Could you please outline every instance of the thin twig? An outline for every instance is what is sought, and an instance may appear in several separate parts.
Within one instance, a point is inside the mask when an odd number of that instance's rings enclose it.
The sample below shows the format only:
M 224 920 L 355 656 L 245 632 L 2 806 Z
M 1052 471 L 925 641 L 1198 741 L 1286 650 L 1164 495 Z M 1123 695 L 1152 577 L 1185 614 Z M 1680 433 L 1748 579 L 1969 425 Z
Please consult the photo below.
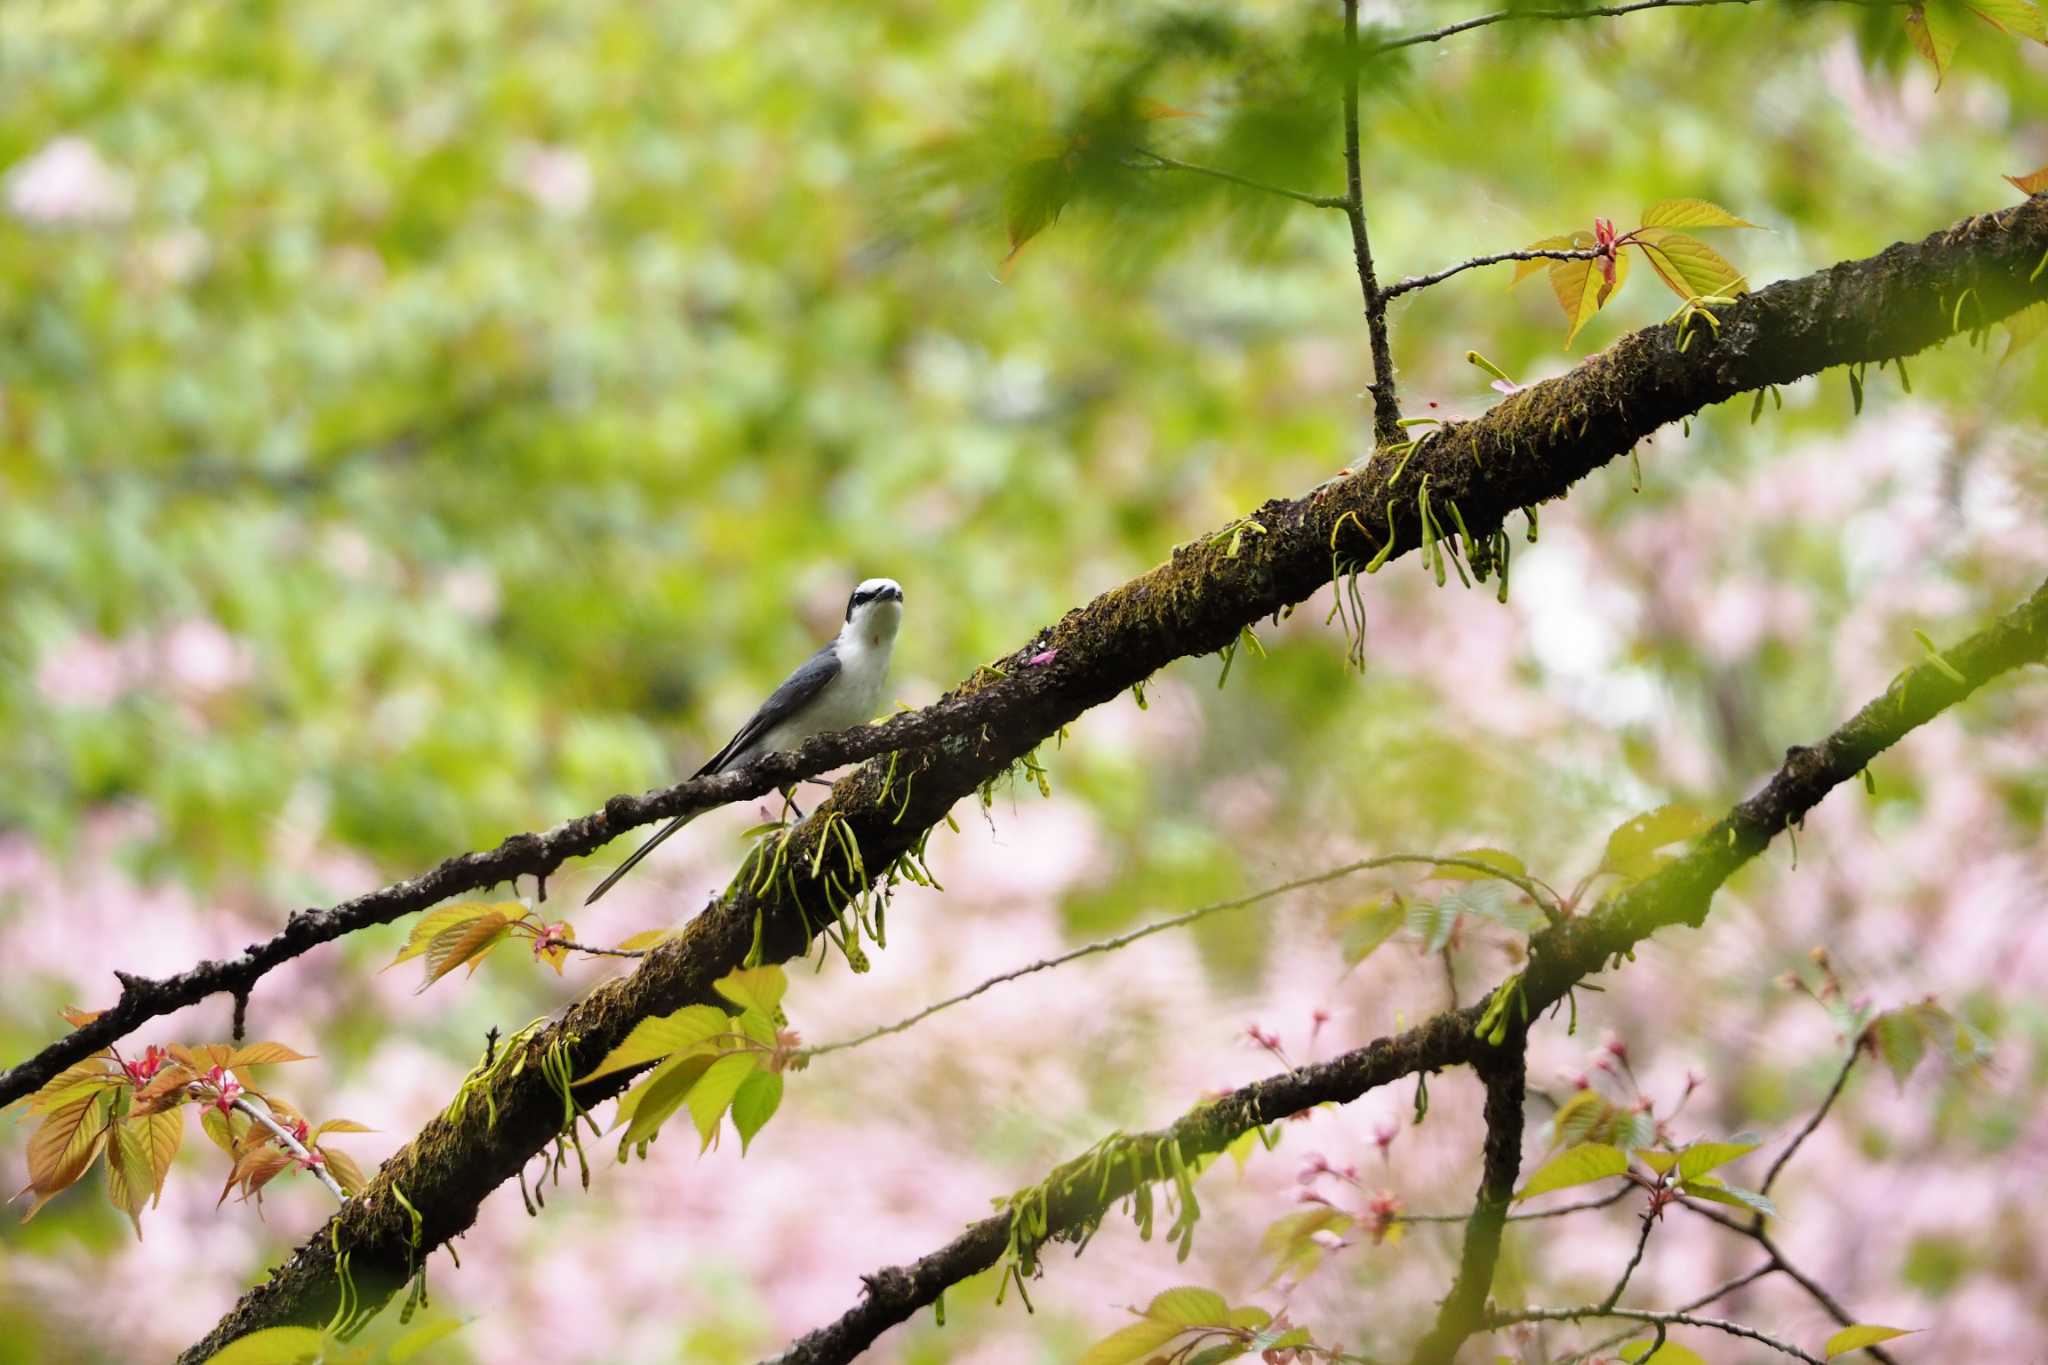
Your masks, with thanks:
M 1635 0 L 1635 3 L 1579 9 L 1549 10 L 1510 9 L 1498 11 L 1378 43 L 1369 49 L 1368 55 L 1377 55 L 1414 46 L 1436 42 L 1480 28 L 1508 21 L 1566 21 L 1593 18 L 1613 18 L 1651 9 L 1756 3 L 1756 0 Z
M 568 940 L 553 940 L 550 946 L 556 948 L 597 956 L 635 959 L 644 958 L 650 950 L 646 949 L 630 950 L 599 947 Z
M 1344 44 L 1346 67 L 1342 106 L 1346 188 L 1343 204 L 1350 227 L 1356 267 L 1362 291 L 1374 373 L 1369 389 L 1373 397 L 1376 446 L 1391 446 L 1401 442 L 1400 413 L 1386 318 L 1386 301 L 1377 283 L 1369 241 L 1362 189 L 1359 108 L 1358 0 L 1344 0 Z
M 1691 1313 L 1783 1268 L 1774 1257 L 1746 1273 L 1721 1284 L 1705 1294 L 1678 1307 L 1674 1312 Z M 1559 1360 L 1554 1365 L 1575 1365 L 1589 1357 L 1599 1355 L 1635 1335 L 1634 1330 L 1627 1330 L 1602 1339 Z
M 1699 1317 L 1687 1312 L 1656 1312 L 1640 1310 L 1605 1309 L 1589 1306 L 1560 1309 L 1528 1309 L 1488 1315 L 1487 1327 L 1498 1328 L 1524 1322 L 1577 1321 L 1591 1317 L 1611 1318 L 1667 1326 L 1689 1326 L 1718 1331 L 1757 1342 L 1812 1365 L 1826 1365 L 1821 1359 L 1790 1343 L 1740 1323 L 1719 1319 Z
M 1382 300 L 1389 301 L 1407 292 L 1432 286 L 1468 269 L 1509 262 L 1539 260 L 1593 260 L 1601 254 L 1596 248 L 1547 250 L 1535 249 L 1504 252 L 1469 259 L 1429 274 L 1406 277 L 1383 288 L 1379 293 Z
M 339 1203 L 348 1203 L 348 1196 L 328 1170 L 324 1161 L 311 1152 L 290 1132 L 278 1123 L 265 1109 L 252 1104 L 246 1097 L 238 1096 L 231 1101 L 232 1106 L 244 1113 L 267 1130 L 330 1190 Z
M 1599 1312 L 1603 1314 L 1614 1307 L 1619 1301 L 1635 1271 L 1642 1261 L 1650 1235 L 1658 1220 L 1654 1210 L 1646 1210 L 1641 1217 L 1641 1231 L 1633 1252 L 1616 1283 L 1599 1306 Z
M 1775 1158 L 1759 1188 L 1759 1193 L 1768 1194 L 1778 1175 L 1803 1143 L 1819 1126 L 1843 1091 L 1850 1074 L 1861 1053 L 1860 1043 L 1852 1041 L 1849 1051 L 1824 1099 L 1805 1124 L 1790 1140 L 1783 1151 Z M 1762 1214 L 1758 1213 L 1756 1221 L 1761 1226 Z
M 1743 1222 L 1714 1208 L 1681 1196 L 1678 1202 L 1693 1213 L 1755 1243 L 1771 1257 L 1776 1267 L 1796 1283 L 1841 1326 L 1854 1325 L 1858 1320 L 1822 1286 L 1791 1262 L 1763 1228 Z M 1865 1347 L 1871 1356 L 1886 1365 L 1899 1365 L 1896 1359 L 1881 1346 Z
M 1172 170 L 1204 176 L 1320 208 L 1345 209 L 1348 201 L 1342 196 L 1318 195 L 1292 190 L 1219 169 L 1181 161 L 1144 148 L 1137 148 L 1136 154 L 1149 160 L 1141 163 L 1128 163 L 1133 170 Z
M 1514 1222 L 1541 1220 L 1609 1207 L 1627 1196 L 1636 1186 L 1624 1183 L 1606 1196 L 1541 1211 L 1508 1215 L 1507 1222 Z M 1407 1223 L 1464 1223 L 1472 1217 L 1471 1212 L 1460 1214 L 1433 1214 L 1397 1215 L 1393 1221 Z
M 1093 943 L 992 976 L 964 992 L 939 1001 L 895 1023 L 873 1029 L 853 1038 L 801 1050 L 800 1056 L 811 1058 L 859 1046 L 884 1036 L 900 1033 L 938 1012 L 977 997 L 997 985 L 1059 966 L 1086 956 L 1110 952 L 1153 935 L 1184 926 L 1220 912 L 1248 907 L 1284 894 L 1341 879 L 1368 870 L 1405 865 L 1452 866 L 1480 872 L 1514 884 L 1542 906 L 1546 903 L 1530 878 L 1507 872 L 1484 862 L 1456 855 L 1392 854 L 1357 861 L 1309 876 L 1285 882 L 1234 899 L 1208 904 L 1120 935 Z

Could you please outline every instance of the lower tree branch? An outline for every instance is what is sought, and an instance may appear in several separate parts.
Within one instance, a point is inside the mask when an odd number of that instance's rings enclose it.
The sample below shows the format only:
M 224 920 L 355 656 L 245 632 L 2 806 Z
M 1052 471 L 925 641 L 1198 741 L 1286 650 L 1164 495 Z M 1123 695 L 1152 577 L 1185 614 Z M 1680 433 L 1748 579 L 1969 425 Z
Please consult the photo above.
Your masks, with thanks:
M 1414 1365 L 1450 1365 L 1465 1339 L 1482 1326 L 1507 1216 L 1520 1166 L 1526 1079 L 1526 1035 L 1518 1028 L 1498 1047 L 1479 1047 L 1472 1062 L 1485 1085 L 1483 1168 L 1476 1208 L 1466 1228 L 1459 1269 L 1432 1328 L 1413 1352 Z
M 2023 604 L 1930 662 L 1902 674 L 1888 691 L 1816 747 L 1789 749 L 1785 764 L 1758 795 L 1738 805 L 1683 856 L 1585 918 L 1568 920 L 1536 935 L 1520 985 L 1532 1019 L 1574 984 L 1620 959 L 1658 928 L 1703 922 L 1707 898 L 1729 875 L 1882 750 L 2003 672 L 2048 658 L 2048 581 Z M 1169 1129 L 1137 1141 L 1177 1135 L 1186 1150 L 1215 1151 L 1242 1132 L 1282 1115 L 1305 1088 L 1340 1104 L 1406 1075 L 1471 1061 L 1476 1067 L 1510 1067 L 1519 1079 L 1522 1032 L 1516 1027 L 1500 1050 L 1490 1048 L 1472 1034 L 1485 1006 L 1476 1004 L 1329 1062 L 1277 1077 L 1192 1112 Z M 836 1321 L 795 1341 L 774 1365 L 843 1365 L 862 1353 L 885 1331 L 936 1300 L 946 1287 L 996 1264 L 1008 1243 L 1012 1214 L 1003 1213 L 974 1224 L 951 1243 L 913 1263 L 865 1276 L 866 1298 Z M 1091 1181 L 1075 1181 L 1088 1164 L 1081 1157 L 1054 1171 L 1044 1218 L 1047 1241 L 1089 1232 L 1132 1185 L 1120 1176 L 1098 1193 Z M 1494 1117 L 1510 1082 L 1489 1083 L 1487 1172 L 1473 1226 L 1489 1208 L 1487 1191 L 1512 1187 L 1515 1176 L 1499 1134 L 1513 1127 L 1518 1162 L 1520 1118 Z M 1805 1285 L 1845 1325 L 1851 1320 L 1786 1263 L 1765 1233 L 1688 1202 L 1687 1207 L 1759 1242 L 1778 1268 Z M 1474 1257 L 1498 1255 L 1498 1217 L 1489 1250 L 1469 1234 L 1459 1277 L 1467 1302 L 1476 1291 L 1482 1308 L 1491 1273 L 1477 1278 Z M 1276 1107 L 1251 1093 L 1278 1086 L 1295 1086 Z M 1765 1273 L 1760 1271 L 1716 1290 L 1702 1305 Z M 1603 1314 L 1652 1322 L 1656 1315 L 1614 1311 Z M 1330 1068 L 1344 1069 L 1343 1084 L 1326 1083 Z
M 605 984 L 524 1045 L 532 1052 L 561 1047 L 577 1074 L 587 1071 L 641 1018 L 716 999 L 711 985 L 751 955 L 777 962 L 801 953 L 850 892 L 803 871 L 839 820 L 873 875 L 916 847 L 959 799 L 994 778 L 1082 712 L 1138 683 L 1173 659 L 1224 649 L 1249 624 L 1307 598 L 1342 565 L 1419 547 L 1425 523 L 1412 491 L 1426 473 L 1438 498 L 1456 500 L 1475 537 L 1497 532 L 1510 511 L 1548 499 L 1667 422 L 1743 391 L 1840 365 L 1914 353 L 1965 326 L 1983 326 L 2048 293 L 2048 278 L 2028 278 L 2048 246 L 2048 194 L 1869 259 L 1767 287 L 1720 311 L 1720 330 L 1696 336 L 1684 353 L 1670 324 L 1631 334 L 1566 375 L 1525 388 L 1476 420 L 1439 429 L 1414 446 L 1397 476 L 1383 451 L 1365 468 L 1292 501 L 1271 501 L 1229 535 L 1203 537 L 1176 550 L 1171 560 L 1074 612 L 997 664 L 980 669 L 936 707 L 866 730 L 814 740 L 795 756 L 763 762 L 717 780 L 789 778 L 827 743 L 864 737 L 902 751 L 899 762 L 870 761 L 845 779 L 793 837 L 790 879 L 757 891 L 743 877 L 678 936 L 656 947 L 632 975 Z M 471 1104 L 435 1121 L 389 1161 L 368 1189 L 231 1312 L 188 1360 L 262 1326 L 326 1320 L 337 1301 L 333 1243 L 349 1251 L 363 1305 L 377 1305 L 421 1257 L 472 1222 L 478 1202 L 563 1131 L 563 1099 L 532 1066 L 492 1081 Z M 1702 916 L 1712 887 L 1878 748 L 1964 694 L 1931 669 L 1921 669 L 1897 713 L 1909 723 L 1890 730 L 1876 720 L 1817 750 L 1801 750 L 1771 787 L 1725 822 L 1729 847 L 1682 860 L 1591 919 L 1567 921 L 1537 937 L 1524 985 L 1532 1011 L 1560 999 L 1573 982 L 1662 923 Z M 444 896 L 533 868 L 523 851 L 542 835 L 506 841 L 487 875 L 455 868 L 373 895 L 420 909 Z M 687 803 L 669 793 L 634 808 L 637 824 L 671 815 Z M 631 1077 L 621 1072 L 576 1092 L 585 1106 L 617 1094 Z M 912 722 L 948 727 L 944 742 L 911 741 L 888 727 Z M 420 1234 L 388 1190 L 397 1183 L 421 1214 Z M 1667 896 L 1686 903 L 1672 921 L 1661 916 Z

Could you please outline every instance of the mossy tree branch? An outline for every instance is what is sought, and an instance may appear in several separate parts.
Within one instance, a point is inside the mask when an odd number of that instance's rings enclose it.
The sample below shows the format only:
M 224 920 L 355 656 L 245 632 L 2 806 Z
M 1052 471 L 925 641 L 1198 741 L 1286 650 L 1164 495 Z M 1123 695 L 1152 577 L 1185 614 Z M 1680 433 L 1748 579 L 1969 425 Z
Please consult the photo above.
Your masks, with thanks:
M 2048 294 L 2048 278 L 2030 274 L 2048 250 L 2048 194 L 1814 275 L 1773 285 L 1721 310 L 1719 330 L 1698 334 L 1684 353 L 1671 324 L 1633 333 L 1565 375 L 1519 392 L 1478 419 L 1437 430 L 1400 458 L 1383 449 L 1367 467 L 1177 549 L 1169 561 L 1075 610 L 998 664 L 983 667 L 923 716 L 946 736 L 849 774 L 795 835 L 791 878 L 755 895 L 744 875 L 677 937 L 657 947 L 632 975 L 603 985 L 525 1044 L 531 1054 L 561 1047 L 576 1075 L 589 1070 L 639 1019 L 715 999 L 711 986 L 758 947 L 765 962 L 803 954 L 846 890 L 805 874 L 829 820 L 845 822 L 870 877 L 916 846 L 958 800 L 995 778 L 1065 724 L 1176 659 L 1224 649 L 1250 624 L 1307 598 L 1341 566 L 1418 547 L 1424 524 L 1413 493 L 1427 474 L 1438 499 L 1458 502 L 1465 524 L 1482 540 L 1513 510 L 1565 494 L 1571 484 L 1669 422 L 1750 389 L 1787 382 L 1832 366 L 1913 354 L 1967 326 L 1984 326 Z M 380 1303 L 424 1254 L 471 1224 L 481 1199 L 555 1139 L 563 1127 L 563 1097 L 532 1067 L 492 1082 L 485 1103 L 434 1121 L 387 1162 L 370 1188 L 245 1299 L 186 1358 L 193 1361 L 260 1326 L 325 1321 L 337 1300 L 333 1243 L 348 1248 L 363 1303 Z M 1528 975 L 1532 1011 L 1654 926 L 1648 919 L 1608 932 L 1583 919 L 1541 935 Z M 1754 856 L 1793 798 L 1817 799 L 1837 764 L 1814 763 L 1764 809 L 1737 812 L 1729 855 Z M 475 882 L 455 873 L 430 897 L 409 882 L 386 890 L 418 908 Z M 631 808 L 633 823 L 650 823 L 690 804 L 670 791 Z M 576 1092 L 585 1107 L 615 1095 L 631 1078 L 620 1073 Z M 419 1240 L 390 1190 L 401 1185 L 421 1215 Z M 508 853 L 493 865 L 497 878 L 532 869 Z M 818 740 L 773 770 L 784 778 L 823 742 Z M 766 761 L 727 780 L 766 780 Z M 1693 888 L 1700 914 L 1713 879 Z M 1913 703 L 1944 694 L 1938 686 L 1914 692 Z M 611 817 L 607 806 L 606 839 L 627 827 Z

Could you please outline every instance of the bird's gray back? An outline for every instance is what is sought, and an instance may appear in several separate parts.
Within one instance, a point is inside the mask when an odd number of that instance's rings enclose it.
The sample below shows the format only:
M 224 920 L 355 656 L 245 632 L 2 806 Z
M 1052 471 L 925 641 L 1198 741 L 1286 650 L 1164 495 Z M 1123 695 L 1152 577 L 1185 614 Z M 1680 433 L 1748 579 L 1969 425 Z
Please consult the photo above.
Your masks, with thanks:
M 702 776 L 741 766 L 762 754 L 790 746 L 817 733 L 844 726 L 830 724 L 806 726 L 807 712 L 842 670 L 833 643 L 828 643 L 792 672 L 730 740 L 694 775 Z

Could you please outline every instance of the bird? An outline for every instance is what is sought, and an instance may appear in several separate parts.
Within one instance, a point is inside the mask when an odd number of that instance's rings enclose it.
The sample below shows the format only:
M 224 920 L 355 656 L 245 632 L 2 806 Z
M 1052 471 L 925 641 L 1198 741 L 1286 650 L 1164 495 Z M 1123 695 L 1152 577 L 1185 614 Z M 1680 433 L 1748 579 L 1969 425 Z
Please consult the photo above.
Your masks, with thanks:
M 813 737 L 870 721 L 880 703 L 905 600 L 901 586 L 891 578 L 868 578 L 850 593 L 840 632 L 789 675 L 727 743 L 691 776 L 700 777 L 741 768 L 767 754 L 793 748 Z M 703 812 L 693 810 L 677 817 L 646 841 L 590 892 L 583 904 L 593 904 L 667 838 Z

